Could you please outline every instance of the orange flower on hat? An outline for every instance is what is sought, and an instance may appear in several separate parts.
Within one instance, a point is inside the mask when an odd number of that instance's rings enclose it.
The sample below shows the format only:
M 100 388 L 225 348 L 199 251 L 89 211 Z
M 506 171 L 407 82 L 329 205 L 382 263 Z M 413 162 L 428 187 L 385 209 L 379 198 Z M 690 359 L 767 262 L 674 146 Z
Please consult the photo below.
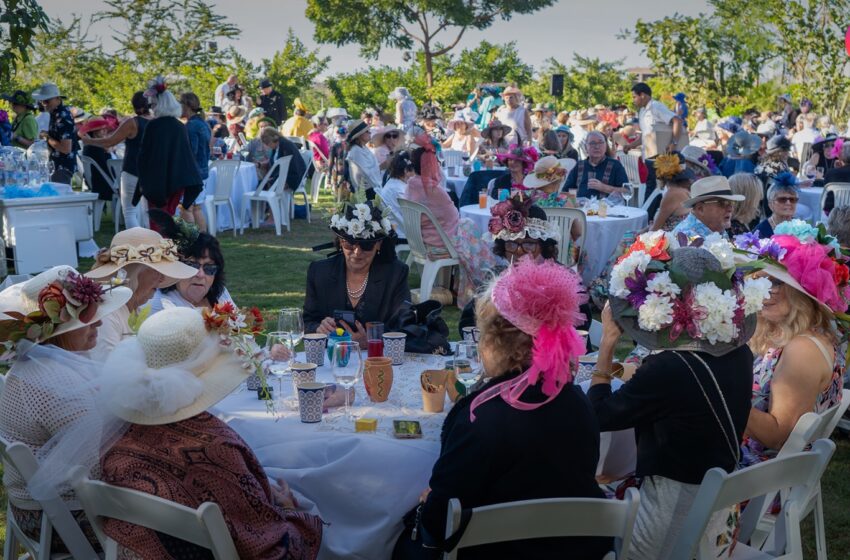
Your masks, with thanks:
M 636 251 L 642 251 L 648 254 L 653 260 L 657 260 L 663 262 L 671 260 L 671 257 L 667 251 L 669 244 L 666 235 L 662 232 L 650 232 L 640 236 L 617 261 L 618 263 L 623 260 Z

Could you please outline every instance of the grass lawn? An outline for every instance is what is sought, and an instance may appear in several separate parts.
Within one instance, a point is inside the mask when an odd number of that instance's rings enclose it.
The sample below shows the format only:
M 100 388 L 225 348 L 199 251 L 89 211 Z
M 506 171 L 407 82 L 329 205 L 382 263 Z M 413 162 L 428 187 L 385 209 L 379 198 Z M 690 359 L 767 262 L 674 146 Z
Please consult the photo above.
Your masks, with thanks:
M 327 227 L 331 198 L 322 195 L 319 206 L 313 210 L 313 224 L 308 224 L 303 220 L 294 221 L 292 232 L 277 238 L 272 229 L 246 230 L 245 235 L 234 237 L 231 232 L 222 232 L 219 236 L 226 262 L 227 286 L 238 305 L 259 307 L 270 320 L 276 321 L 276 311 L 283 307 L 301 307 L 303 303 L 307 269 L 310 262 L 321 259 L 327 251 L 317 253 L 312 251 L 312 247 L 330 241 L 331 235 Z M 850 441 L 845 437 L 836 434 L 837 451 L 822 482 L 827 539 L 830 559 L 850 559 L 850 452 Z M 455 307 L 446 307 L 443 313 L 453 338 L 457 338 L 457 323 L 461 312 Z M 105 218 L 95 241 L 101 246 L 108 246 L 114 223 Z M 807 558 L 815 558 L 812 525 L 808 519 L 803 533 Z M 5 538 L 6 496 L 0 486 L 0 549 Z M 91 259 L 80 262 L 80 270 L 87 270 L 91 265 Z M 414 273 L 411 277 L 411 286 L 418 286 L 418 275 Z

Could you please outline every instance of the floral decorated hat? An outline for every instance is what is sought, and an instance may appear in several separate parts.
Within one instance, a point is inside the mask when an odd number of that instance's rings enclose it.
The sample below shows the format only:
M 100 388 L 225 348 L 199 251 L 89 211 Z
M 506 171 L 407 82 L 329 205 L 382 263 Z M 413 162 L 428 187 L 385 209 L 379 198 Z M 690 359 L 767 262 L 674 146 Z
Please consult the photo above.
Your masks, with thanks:
M 393 234 L 393 230 L 390 221 L 383 217 L 381 210 L 370 201 L 363 203 L 354 204 L 346 203 L 341 204 L 331 219 L 331 228 L 337 236 L 352 242 L 359 240 L 378 240 Z
M 488 231 L 497 239 L 513 241 L 527 237 L 543 241 L 549 239 L 560 241 L 560 234 L 556 226 L 548 221 L 543 210 L 534 205 L 533 200 L 529 197 L 518 194 L 512 198 L 498 203 L 491 208 L 491 217 L 488 224 Z M 543 216 L 541 217 L 531 217 L 532 213 Z
M 524 148 L 516 144 L 511 144 L 507 153 L 497 153 L 497 160 L 503 164 L 506 164 L 508 160 L 512 159 L 520 161 L 523 163 L 524 173 L 526 174 L 530 173 L 533 169 L 540 156 L 536 149 L 533 147 L 526 147 Z
M 652 350 L 686 350 L 703 351 L 715 356 L 722 356 L 746 343 L 753 334 L 756 324 L 755 314 L 762 309 L 764 300 L 769 297 L 770 281 L 764 278 L 746 278 L 736 263 L 734 245 L 717 234 L 691 241 L 683 234 L 677 236 L 661 231 L 642 234 L 613 268 L 609 288 L 610 304 L 615 318 L 624 331 L 638 343 Z
M 833 314 L 844 315 L 850 303 L 850 260 L 835 238 L 827 234 L 822 224 L 816 228 L 802 220 L 794 219 L 778 224 L 771 238 L 759 239 L 757 233 L 739 235 L 734 239 L 737 249 L 753 259 L 748 265 L 755 270 L 762 270 L 768 275 L 781 281 L 811 298 Z

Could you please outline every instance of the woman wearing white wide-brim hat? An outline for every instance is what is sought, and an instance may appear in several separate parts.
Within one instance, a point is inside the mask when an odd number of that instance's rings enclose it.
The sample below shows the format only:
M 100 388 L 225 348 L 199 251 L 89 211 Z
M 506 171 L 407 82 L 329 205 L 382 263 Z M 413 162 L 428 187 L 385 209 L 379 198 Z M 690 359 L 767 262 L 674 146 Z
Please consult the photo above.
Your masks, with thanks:
M 194 309 L 172 308 L 160 312 L 143 323 L 137 336 L 120 343 L 105 364 L 106 376 L 100 396 L 100 405 L 131 424 L 123 436 L 105 452 L 101 463 L 103 480 L 110 484 L 152 494 L 191 507 L 210 501 L 220 506 L 240 558 L 284 558 L 313 559 L 317 556 L 322 534 L 322 519 L 298 510 L 298 502 L 282 480 L 279 487 L 273 487 L 253 451 L 234 430 L 207 410 L 233 391 L 250 373 L 230 346 L 223 346 L 219 334 L 207 331 L 204 319 Z M 170 558 L 175 552 L 170 548 L 176 544 L 186 553 L 203 550 L 188 543 L 164 543 L 154 531 L 113 520 L 105 520 L 105 532 L 122 546 L 148 558 Z
M 123 284 L 133 291 L 133 295 L 125 305 L 103 319 L 103 324 L 98 331 L 97 346 L 90 352 L 90 356 L 97 361 L 105 361 L 109 353 L 122 339 L 133 334 L 128 322 L 132 313 L 152 298 L 157 289 L 171 286 L 182 280 L 194 277 L 198 270 L 181 262 L 177 247 L 172 239 L 165 239 L 158 233 L 146 228 L 132 228 L 115 234 L 108 248 L 102 250 L 98 255 L 95 267 L 85 275 L 97 279 L 123 277 Z
M 95 402 L 100 366 L 85 354 L 95 346 L 101 319 L 125 305 L 132 295 L 131 290 L 121 287 L 109 289 L 78 273 L 70 266 L 57 266 L 23 283 L 14 285 L 0 293 L 1 325 L 0 340 L 7 348 L 6 359 L 12 362 L 0 400 L 0 434 L 8 442 L 22 442 L 31 449 L 42 465 L 29 484 L 13 467 L 7 464 L 4 479 L 13 515 L 25 534 L 38 541 L 42 514 L 39 499 L 47 498 L 55 487 L 84 530 L 88 524 L 70 487 L 63 484 L 70 464 L 90 467 L 97 462 L 101 439 L 113 438 L 122 423 L 106 421 Z M 67 551 L 64 543 L 53 535 L 53 552 Z M 75 441 L 67 436 L 70 431 L 89 434 L 85 441 Z M 92 548 L 99 546 L 92 532 L 88 531 Z

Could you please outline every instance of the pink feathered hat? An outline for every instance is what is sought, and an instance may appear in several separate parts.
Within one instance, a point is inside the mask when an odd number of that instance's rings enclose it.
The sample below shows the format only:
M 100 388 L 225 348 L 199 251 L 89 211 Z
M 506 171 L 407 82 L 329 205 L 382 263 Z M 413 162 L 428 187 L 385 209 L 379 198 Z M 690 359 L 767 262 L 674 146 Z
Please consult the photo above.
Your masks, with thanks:
M 579 310 L 579 306 L 588 300 L 580 279 L 574 272 L 551 260 L 538 264 L 526 256 L 516 266 L 510 268 L 497 278 L 492 289 L 492 301 L 498 312 L 513 325 L 533 338 L 532 362 L 530 367 L 518 377 L 492 386 L 475 397 L 470 408 L 470 418 L 474 421 L 474 409 L 494 397 L 500 397 L 512 407 L 521 410 L 533 410 L 548 403 L 556 397 L 565 385 L 571 383 L 577 358 L 585 353 L 585 343 L 575 330 L 575 325 L 584 321 L 584 316 Z M 546 399 L 542 402 L 530 403 L 520 400 L 524 390 L 541 382 Z

